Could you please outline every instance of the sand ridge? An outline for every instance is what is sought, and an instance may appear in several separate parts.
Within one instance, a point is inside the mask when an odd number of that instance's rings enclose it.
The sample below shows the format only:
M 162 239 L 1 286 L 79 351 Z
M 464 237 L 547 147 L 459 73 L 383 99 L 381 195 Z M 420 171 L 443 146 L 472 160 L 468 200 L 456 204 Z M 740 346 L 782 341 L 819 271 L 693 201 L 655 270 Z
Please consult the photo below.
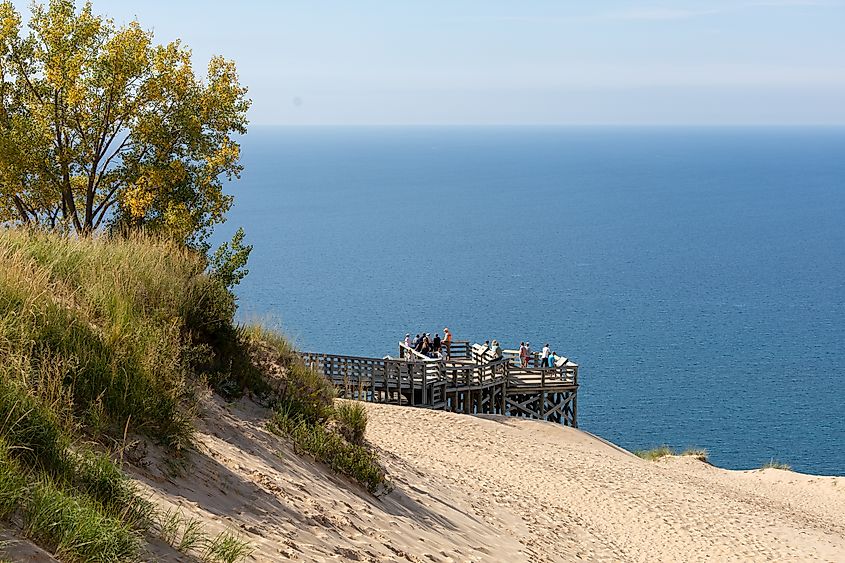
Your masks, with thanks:
M 367 405 L 370 421 L 366 438 L 378 449 L 397 489 L 377 500 L 357 486 L 292 451 L 287 441 L 265 431 L 268 412 L 246 400 L 231 405 L 213 398 L 199 424 L 199 448 L 185 477 L 173 477 L 154 463 L 134 472 L 147 491 L 162 507 L 175 506 L 204 521 L 210 532 L 235 528 L 257 548 L 251 560 L 456 562 L 517 561 L 845 561 L 845 478 L 807 476 L 780 470 L 726 471 L 696 460 L 675 458 L 650 463 L 586 433 L 546 422 L 498 417 L 479 417 L 385 405 Z

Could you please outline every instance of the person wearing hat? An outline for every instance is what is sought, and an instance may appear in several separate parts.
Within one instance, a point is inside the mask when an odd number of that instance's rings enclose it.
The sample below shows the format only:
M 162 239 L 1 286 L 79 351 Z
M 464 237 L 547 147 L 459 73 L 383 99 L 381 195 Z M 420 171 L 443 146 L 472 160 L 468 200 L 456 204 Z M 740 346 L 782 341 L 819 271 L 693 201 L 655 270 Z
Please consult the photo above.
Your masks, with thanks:
M 447 326 L 446 328 L 442 329 L 444 333 L 443 342 L 445 346 L 446 354 L 446 359 L 450 359 L 451 355 L 451 349 L 452 335 Z

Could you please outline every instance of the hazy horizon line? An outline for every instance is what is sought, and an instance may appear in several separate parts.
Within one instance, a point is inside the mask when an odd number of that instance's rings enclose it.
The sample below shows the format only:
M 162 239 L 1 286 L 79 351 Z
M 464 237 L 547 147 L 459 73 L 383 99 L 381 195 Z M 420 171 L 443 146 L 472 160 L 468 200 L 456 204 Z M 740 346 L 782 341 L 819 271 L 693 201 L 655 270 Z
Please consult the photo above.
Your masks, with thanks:
M 507 123 L 418 123 L 411 122 L 407 123 L 250 123 L 248 127 L 288 127 L 295 128 L 348 127 L 352 128 L 357 127 L 566 127 L 581 128 L 604 127 L 627 128 L 643 127 L 656 128 L 726 128 L 731 127 L 754 128 L 845 128 L 845 122 L 825 123 L 808 122 L 804 123 L 646 123 L 568 123 L 564 122 L 558 123 Z

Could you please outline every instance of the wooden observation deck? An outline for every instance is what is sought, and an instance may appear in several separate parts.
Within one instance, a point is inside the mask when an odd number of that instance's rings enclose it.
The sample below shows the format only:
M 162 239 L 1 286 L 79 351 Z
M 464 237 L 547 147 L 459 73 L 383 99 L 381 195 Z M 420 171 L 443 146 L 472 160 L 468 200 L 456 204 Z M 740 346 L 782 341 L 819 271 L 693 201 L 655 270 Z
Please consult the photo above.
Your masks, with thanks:
M 306 365 L 325 375 L 337 388 L 340 397 L 365 401 L 399 404 L 473 414 L 496 414 L 543 419 L 577 428 L 578 365 L 568 360 L 555 367 L 540 367 L 539 355 L 535 353 L 526 369 L 520 366 L 515 351 L 505 351 L 503 358 L 495 358 L 481 346 L 464 341 L 452 341 L 450 358 L 432 359 L 399 344 L 399 357 L 372 358 L 315 353 L 301 353 Z

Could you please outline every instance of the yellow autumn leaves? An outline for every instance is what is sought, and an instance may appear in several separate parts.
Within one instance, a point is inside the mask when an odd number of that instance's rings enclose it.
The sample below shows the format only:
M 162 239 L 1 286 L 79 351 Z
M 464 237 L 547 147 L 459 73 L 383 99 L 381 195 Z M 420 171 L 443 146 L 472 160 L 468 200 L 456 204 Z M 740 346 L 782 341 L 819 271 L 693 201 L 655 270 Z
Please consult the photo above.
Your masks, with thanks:
M 0 220 L 72 229 L 85 234 L 104 227 L 126 229 L 141 228 L 157 231 L 201 247 L 210 228 L 224 219 L 232 198 L 223 193 L 222 181 L 240 174 L 240 149 L 235 136 L 246 132 L 246 113 L 250 105 L 233 62 L 217 56 L 209 62 L 204 78 L 196 75 L 190 50 L 178 41 L 156 46 L 153 35 L 136 22 L 117 28 L 112 21 L 96 14 L 90 1 L 79 6 L 72 0 L 54 0 L 33 6 L 29 31 L 21 26 L 22 19 L 10 1 L 0 2 L 0 189 Z

